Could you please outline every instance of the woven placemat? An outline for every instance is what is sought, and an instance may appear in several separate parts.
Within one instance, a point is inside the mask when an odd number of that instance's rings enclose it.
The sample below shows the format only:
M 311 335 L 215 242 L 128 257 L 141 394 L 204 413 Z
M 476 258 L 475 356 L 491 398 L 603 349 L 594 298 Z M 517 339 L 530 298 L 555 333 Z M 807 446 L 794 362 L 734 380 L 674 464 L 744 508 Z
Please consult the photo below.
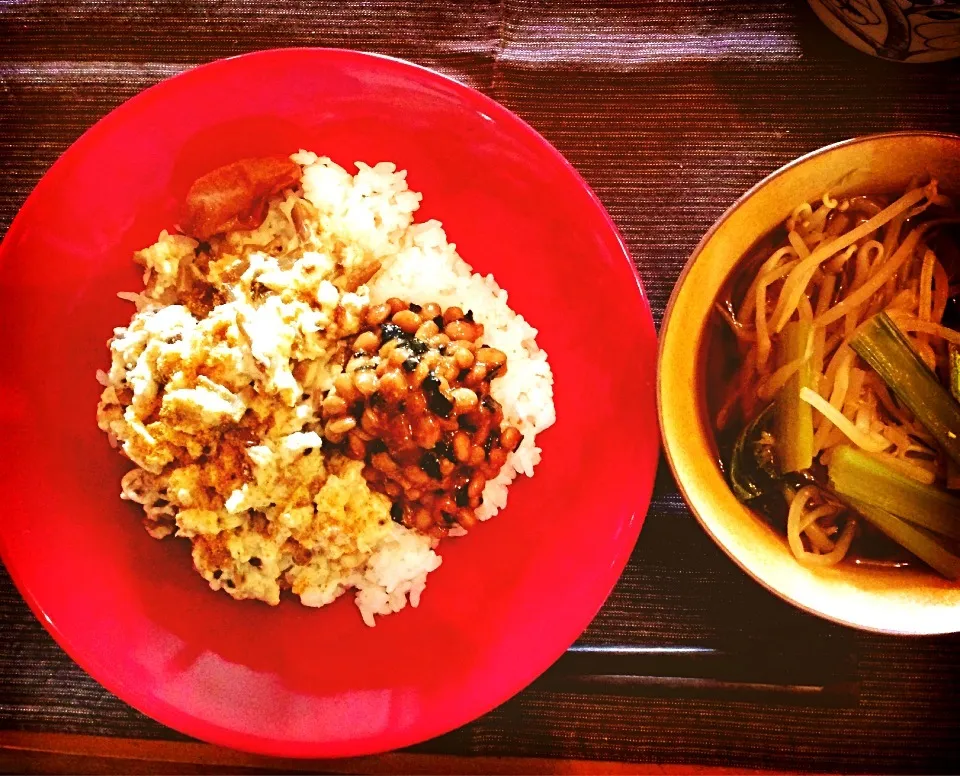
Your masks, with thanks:
M 960 130 L 960 69 L 955 64 L 896 66 L 858 54 L 832 37 L 802 3 L 785 0 L 760 3 L 684 0 L 642 3 L 514 0 L 491 2 L 209 0 L 202 2 L 20 0 L 0 7 L 0 235 L 43 172 L 74 139 L 109 110 L 144 88 L 200 62 L 263 48 L 298 45 L 346 47 L 395 55 L 435 68 L 497 98 L 539 130 L 581 171 L 620 227 L 641 273 L 658 323 L 680 269 L 702 234 L 735 199 L 764 175 L 804 152 L 856 135 L 899 129 Z M 634 557 L 613 594 L 574 651 L 537 684 L 482 719 L 415 749 L 432 752 L 568 757 L 798 769 L 921 772 L 958 770 L 960 640 L 952 637 L 906 640 L 858 633 L 811 618 L 774 598 L 739 572 L 700 530 L 662 463 L 654 500 Z M 0 728 L 153 738 L 180 737 L 109 695 L 63 654 L 32 616 L 5 574 L 0 574 Z

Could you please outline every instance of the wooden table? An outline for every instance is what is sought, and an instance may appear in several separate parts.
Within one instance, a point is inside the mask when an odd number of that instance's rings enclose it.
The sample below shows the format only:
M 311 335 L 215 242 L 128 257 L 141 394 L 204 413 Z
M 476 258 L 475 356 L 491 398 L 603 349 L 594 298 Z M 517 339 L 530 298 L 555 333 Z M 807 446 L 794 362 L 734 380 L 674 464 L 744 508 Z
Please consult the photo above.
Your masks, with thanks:
M 871 59 L 834 40 L 801 2 L 566 0 L 368 0 L 193 0 L 173 3 L 160 0 L 6 0 L 0 8 L 0 235 L 43 172 L 76 137 L 113 107 L 155 82 L 210 59 L 273 46 L 339 46 L 393 54 L 437 69 L 487 93 L 533 124 L 580 170 L 617 221 L 643 277 L 658 321 L 682 264 L 704 231 L 743 191 L 778 166 L 824 144 L 861 134 L 898 129 L 960 130 L 960 72 L 956 64 L 899 66 Z M 135 772 L 269 772 L 311 769 L 346 772 L 635 772 L 646 772 L 701 773 L 714 768 L 914 772 L 958 771 L 960 640 L 954 637 L 906 640 L 854 632 L 799 613 L 746 578 L 701 531 L 662 465 L 653 505 L 631 562 L 606 606 L 574 648 L 537 683 L 480 720 L 403 753 L 325 764 L 265 760 L 198 744 L 145 718 L 99 687 L 64 655 L 32 616 L 3 572 L 0 580 L 0 770 Z

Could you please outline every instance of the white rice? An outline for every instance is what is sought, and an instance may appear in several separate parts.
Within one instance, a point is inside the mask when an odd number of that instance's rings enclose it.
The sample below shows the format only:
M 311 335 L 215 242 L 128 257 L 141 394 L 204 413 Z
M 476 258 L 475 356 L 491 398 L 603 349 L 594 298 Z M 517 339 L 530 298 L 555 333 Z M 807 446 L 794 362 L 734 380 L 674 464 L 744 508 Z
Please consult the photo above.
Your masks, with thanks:
M 383 268 L 367 283 L 372 305 L 393 297 L 420 304 L 437 303 L 443 308 L 454 306 L 473 311 L 475 320 L 484 325 L 483 343 L 507 353 L 508 372 L 492 381 L 491 394 L 501 404 L 505 420 L 519 429 L 523 435 L 520 447 L 508 457 L 497 478 L 486 482 L 481 505 L 476 512 L 478 519 L 487 521 L 507 505 L 507 488 L 519 473 L 531 477 L 542 456 L 535 437 L 555 423 L 552 372 L 545 352 L 536 344 L 537 331 L 508 306 L 508 295 L 489 274 L 474 273 L 471 266 L 458 255 L 455 244 L 449 242 L 440 221 L 412 222 L 422 196 L 407 189 L 406 171 L 397 171 L 395 164 L 383 162 L 371 167 L 357 161 L 358 172 L 354 177 L 328 159 L 303 151 L 292 158 L 304 166 L 303 192 L 325 218 L 380 261 Z M 368 625 L 373 623 L 373 614 L 386 614 L 403 605 L 405 590 L 416 607 L 431 567 L 417 567 L 418 554 L 412 550 L 404 554 L 379 549 L 368 566 L 377 571 L 359 591 L 356 601 Z M 467 533 L 455 525 L 451 537 Z
M 491 393 L 502 406 L 505 420 L 519 429 L 524 436 L 520 447 L 509 456 L 497 479 L 487 482 L 477 517 L 485 521 L 499 512 L 507 503 L 507 487 L 519 473 L 531 477 L 542 455 L 535 436 L 552 425 L 556 419 L 553 398 L 553 376 L 545 352 L 536 344 L 537 331 L 508 306 L 508 293 L 497 284 L 492 274 L 473 273 L 471 266 L 458 255 L 455 244 L 449 242 L 439 220 L 412 224 L 413 212 L 419 207 L 420 195 L 406 189 L 406 171 L 397 171 L 393 163 L 381 163 L 372 168 L 360 163 L 351 188 L 345 188 L 350 175 L 334 164 L 305 151 L 293 157 L 295 161 L 307 165 L 303 180 L 305 196 L 334 219 L 348 225 L 352 235 L 378 257 L 383 266 L 368 285 L 372 304 L 394 297 L 420 304 L 434 302 L 444 308 L 454 306 L 473 311 L 476 321 L 484 325 L 483 343 L 505 352 L 508 358 L 508 373 L 492 381 Z

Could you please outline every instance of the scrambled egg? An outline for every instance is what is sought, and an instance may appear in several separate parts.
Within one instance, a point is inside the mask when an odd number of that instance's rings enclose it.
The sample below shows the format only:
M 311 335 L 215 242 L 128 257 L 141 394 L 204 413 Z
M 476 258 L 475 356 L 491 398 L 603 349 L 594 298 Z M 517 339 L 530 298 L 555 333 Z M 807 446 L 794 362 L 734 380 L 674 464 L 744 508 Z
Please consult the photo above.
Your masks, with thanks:
M 255 230 L 229 233 L 202 244 L 186 236 L 162 233 L 157 243 L 135 255 L 145 269 L 145 291 L 133 296 L 138 308 L 129 325 L 116 330 L 109 344 L 112 360 L 97 413 L 99 426 L 136 466 L 122 480 L 122 496 L 144 506 L 146 529 L 156 538 L 174 535 L 191 540 L 195 567 L 211 586 L 238 599 L 253 598 L 275 605 L 286 588 L 314 607 L 327 604 L 362 577 L 375 548 L 400 528 L 390 521 L 390 500 L 370 490 L 362 476 L 363 463 L 321 453 L 319 404 L 340 368 L 330 365 L 345 339 L 357 332 L 369 298 L 364 283 L 379 267 L 378 244 L 344 238 L 345 228 L 362 230 L 363 223 L 335 229 L 324 198 L 334 196 L 323 180 L 340 187 L 341 167 L 321 163 L 323 175 L 315 176 L 311 191 L 274 199 L 263 224 Z M 301 164 L 318 160 L 308 153 Z

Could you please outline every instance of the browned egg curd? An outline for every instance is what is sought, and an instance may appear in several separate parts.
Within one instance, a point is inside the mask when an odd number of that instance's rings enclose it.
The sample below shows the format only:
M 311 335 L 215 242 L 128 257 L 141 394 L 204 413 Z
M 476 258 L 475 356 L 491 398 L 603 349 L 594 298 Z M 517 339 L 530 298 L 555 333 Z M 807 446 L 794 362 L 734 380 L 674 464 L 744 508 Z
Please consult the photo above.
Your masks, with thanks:
M 485 482 L 496 477 L 509 456 L 522 442 L 520 430 L 504 423 L 502 409 L 490 394 L 491 380 L 507 372 L 507 355 L 500 350 L 477 344 L 484 327 L 457 306 L 442 310 L 438 304 L 416 305 L 394 298 L 366 310 L 363 328 L 342 356 L 344 369 L 322 402 L 323 436 L 353 459 L 365 461 L 363 475 L 371 487 L 392 499 L 391 517 L 397 522 L 426 534 L 443 537 L 454 524 L 468 530 L 477 524 L 476 509 L 480 506 Z

